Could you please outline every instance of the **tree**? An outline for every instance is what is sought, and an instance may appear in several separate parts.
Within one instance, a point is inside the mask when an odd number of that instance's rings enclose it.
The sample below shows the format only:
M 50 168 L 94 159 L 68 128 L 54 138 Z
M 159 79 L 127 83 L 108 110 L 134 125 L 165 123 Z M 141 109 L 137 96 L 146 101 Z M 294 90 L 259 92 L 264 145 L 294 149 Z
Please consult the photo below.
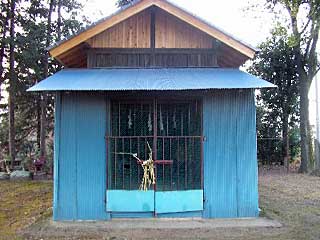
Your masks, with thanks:
M 15 0 L 11 0 L 10 3 L 9 19 L 10 25 L 10 31 L 9 54 L 9 95 L 8 99 L 9 117 L 9 153 L 11 162 L 11 166 L 12 168 L 15 160 L 16 153 L 15 144 L 15 115 L 14 111 L 15 107 L 15 87 L 16 83 L 15 62 L 15 20 L 16 2 Z
M 274 29 L 271 33 L 271 37 L 259 46 L 260 51 L 256 56 L 251 67 L 249 68 L 249 72 L 271 82 L 277 86 L 277 88 L 273 89 L 262 90 L 258 98 L 260 104 L 265 113 L 261 116 L 264 125 L 259 127 L 261 136 L 264 138 L 278 138 L 282 136 L 283 140 L 283 153 L 285 166 L 289 168 L 290 152 L 289 132 L 290 126 L 294 127 L 298 119 L 299 110 L 298 87 L 298 76 L 295 62 L 295 58 L 292 46 L 288 43 L 289 37 L 286 29 L 280 26 Z
M 116 5 L 118 7 L 122 7 L 127 5 L 135 1 L 133 0 L 117 0 Z
M 41 108 L 40 129 L 40 158 L 46 159 L 46 147 L 47 117 L 46 115 L 47 105 L 48 98 L 46 93 L 43 93 L 41 97 L 41 105 L 40 103 Z M 49 9 L 47 17 L 47 24 L 46 33 L 45 40 L 46 38 L 45 45 L 46 48 L 50 46 L 52 30 L 51 31 L 52 17 L 53 9 L 55 4 L 55 0 L 50 0 L 49 7 Z M 43 77 L 44 79 L 48 77 L 49 75 L 49 56 L 50 58 L 48 51 L 45 52 L 43 63 L 44 61 L 44 72 Z
M 318 42 L 320 26 L 320 5 L 319 0 L 297 0 L 293 1 L 285 0 L 266 0 L 267 7 L 273 9 L 277 6 L 281 6 L 288 13 L 289 27 L 291 31 L 290 43 L 293 49 L 295 62 L 299 79 L 300 114 L 300 125 L 301 147 L 301 164 L 299 172 L 304 173 L 308 172 L 310 160 L 310 137 L 311 135 L 309 121 L 309 104 L 308 95 L 311 83 L 319 68 L 319 63 L 316 48 Z
M 1 92 L 3 82 L 4 84 L 5 79 L 3 75 L 4 71 L 4 66 L 5 52 L 7 45 L 7 35 L 9 20 L 9 2 L 3 1 L 1 1 L 0 6 L 0 24 L 0 32 L 1 36 L 0 41 L 0 102 L 2 97 Z
M 10 136 L 14 137 L 14 143 L 16 152 L 20 157 L 24 149 L 32 146 L 33 155 L 36 153 L 35 149 L 40 147 L 40 135 L 44 136 L 42 139 L 48 138 L 48 134 L 53 134 L 53 95 L 48 96 L 42 112 L 46 123 L 41 126 L 41 95 L 26 93 L 26 89 L 43 79 L 61 69 L 62 66 L 48 55 L 46 48 L 55 42 L 79 31 L 84 25 L 83 19 L 79 13 L 82 7 L 77 0 L 16 0 L 16 5 L 14 19 L 15 28 L 20 30 L 14 34 L 13 48 L 14 64 L 14 88 L 10 88 L 11 81 L 9 59 L 10 51 L 10 1 L 2 1 L 0 4 L 0 22 L 5 24 L 7 16 L 7 27 L 0 25 L 0 34 L 6 38 L 0 38 L 0 58 L 3 45 L 3 72 L 1 80 L 8 87 L 6 90 L 13 93 L 14 99 L 14 119 L 15 132 Z M 0 105 L 0 150 L 4 156 L 9 155 L 9 109 L 10 102 Z M 48 148 L 48 143 L 42 143 L 44 151 Z M 48 19 L 51 11 L 51 20 Z

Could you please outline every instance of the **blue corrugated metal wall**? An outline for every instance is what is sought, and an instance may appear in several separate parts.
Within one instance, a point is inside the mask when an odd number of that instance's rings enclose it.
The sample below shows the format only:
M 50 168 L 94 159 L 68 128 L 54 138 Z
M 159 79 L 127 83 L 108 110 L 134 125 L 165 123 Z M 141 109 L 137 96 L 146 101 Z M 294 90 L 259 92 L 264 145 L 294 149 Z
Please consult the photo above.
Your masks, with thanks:
M 203 107 L 204 133 L 205 137 L 204 148 L 204 194 L 205 200 L 203 216 L 208 218 L 229 217 L 253 217 L 258 215 L 257 163 L 256 158 L 256 136 L 254 90 L 225 90 L 223 91 L 216 91 L 204 97 Z M 54 216 L 54 220 L 100 220 L 109 219 L 110 215 L 106 211 L 105 201 L 106 179 L 106 155 L 105 137 L 108 117 L 107 110 L 108 103 L 104 96 L 94 93 L 90 94 L 78 93 L 62 94 L 58 93 L 56 98 L 55 127 Z
M 56 103 L 55 136 L 55 152 L 54 207 L 54 220 L 99 220 L 108 219 L 109 217 L 105 210 L 106 169 L 106 150 L 105 146 L 106 122 L 106 102 L 104 97 L 96 94 L 89 95 L 78 93 L 73 93 L 69 94 L 58 94 Z
M 256 147 L 256 134 L 254 90 L 226 90 L 224 91 L 218 91 L 204 97 L 204 134 L 205 138 L 204 147 L 204 186 L 205 202 L 204 217 L 209 218 L 250 217 L 258 216 L 258 187 L 257 170 Z
M 237 107 L 238 111 L 237 116 L 237 184 L 238 188 L 237 192 L 238 212 L 238 217 L 253 217 L 259 215 L 258 206 L 258 177 L 257 154 L 256 125 L 256 112 L 254 90 L 250 91 L 246 90 L 238 94 Z

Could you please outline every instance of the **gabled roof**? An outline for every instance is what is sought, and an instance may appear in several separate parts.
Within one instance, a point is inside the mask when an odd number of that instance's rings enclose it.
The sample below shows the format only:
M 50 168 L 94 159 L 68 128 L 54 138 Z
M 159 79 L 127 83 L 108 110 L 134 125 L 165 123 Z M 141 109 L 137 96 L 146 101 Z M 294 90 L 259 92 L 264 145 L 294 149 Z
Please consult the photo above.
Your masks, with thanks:
M 52 57 L 56 57 L 62 54 L 84 42 L 102 32 L 127 19 L 139 13 L 152 6 L 158 7 L 185 22 L 206 33 L 241 53 L 249 58 L 253 58 L 257 49 L 237 39 L 233 36 L 227 33 L 189 12 L 166 0 L 141 0 L 135 2 L 127 7 L 121 9 L 115 13 L 101 20 L 77 34 L 49 48 L 50 53 Z
M 170 69 L 158 68 L 152 69 L 65 69 L 42 81 L 27 91 L 164 91 L 199 90 L 222 89 L 243 89 L 266 88 L 273 88 L 275 85 L 249 74 L 236 69 L 210 68 L 172 68 Z

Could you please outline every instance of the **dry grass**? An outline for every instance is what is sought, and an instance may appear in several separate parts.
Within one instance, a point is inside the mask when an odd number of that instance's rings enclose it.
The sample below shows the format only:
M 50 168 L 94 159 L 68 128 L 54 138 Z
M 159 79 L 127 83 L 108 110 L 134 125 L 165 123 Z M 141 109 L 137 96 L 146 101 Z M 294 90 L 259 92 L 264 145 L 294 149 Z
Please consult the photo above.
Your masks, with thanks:
M 320 178 L 316 177 L 298 174 L 280 175 L 273 174 L 260 177 L 260 206 L 263 210 L 263 214 L 280 221 L 284 224 L 284 232 L 280 232 L 278 236 L 281 239 L 320 239 Z
M 232 239 L 243 240 L 258 239 L 291 240 L 293 239 L 320 240 L 320 178 L 304 175 L 294 174 L 286 175 L 275 173 L 261 175 L 259 181 L 260 201 L 260 205 L 263 215 L 276 219 L 283 223 L 284 227 L 278 228 L 234 229 L 226 229 L 206 230 L 202 229 L 184 230 L 128 230 L 124 231 L 107 229 L 91 230 L 84 227 L 76 229 L 65 229 L 58 231 L 50 225 L 48 218 L 51 214 L 51 200 L 52 190 L 51 183 L 47 182 L 0 182 L 0 197 L 1 201 L 0 216 L 0 239 L 17 239 L 40 239 L 156 239 Z M 26 229 L 26 227 L 35 222 L 32 226 Z
M 24 182 L 0 181 L 0 239 L 20 239 L 16 234 L 25 229 L 43 217 L 51 215 L 52 199 L 52 182 L 34 182 L 30 181 Z

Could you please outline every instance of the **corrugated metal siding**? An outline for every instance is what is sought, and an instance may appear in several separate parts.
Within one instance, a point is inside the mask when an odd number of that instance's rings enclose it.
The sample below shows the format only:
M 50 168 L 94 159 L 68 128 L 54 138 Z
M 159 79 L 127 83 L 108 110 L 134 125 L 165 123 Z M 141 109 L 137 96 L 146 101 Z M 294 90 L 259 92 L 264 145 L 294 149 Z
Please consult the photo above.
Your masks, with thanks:
M 237 184 L 238 188 L 237 192 L 238 212 L 238 217 L 249 217 L 258 216 L 258 174 L 257 157 L 256 124 L 256 112 L 254 96 L 254 90 L 250 91 L 244 91 L 239 93 L 237 102 L 238 106 L 237 123 L 238 124 L 237 131 Z
M 118 91 L 135 90 L 139 91 L 146 90 L 160 91 L 165 90 L 194 90 L 217 89 L 239 89 L 262 88 L 271 88 L 276 86 L 257 77 L 236 69 L 210 68 L 156 68 L 152 69 L 64 69 L 57 73 L 42 81 L 27 91 Z
M 205 200 L 204 217 L 210 218 L 227 217 L 253 217 L 258 215 L 258 199 L 257 176 L 255 113 L 254 94 L 253 90 L 223 90 L 204 97 L 204 134 L 206 138 L 204 145 L 204 184 Z M 54 220 L 96 220 L 110 219 L 105 209 L 106 170 L 105 145 L 106 122 L 108 117 L 105 97 L 95 94 L 70 93 L 72 94 L 57 94 L 55 117 L 55 143 Z
M 109 217 L 105 210 L 106 169 L 106 151 L 105 146 L 106 120 L 106 103 L 103 96 L 95 95 L 88 95 L 76 93 L 64 94 L 61 97 L 60 111 L 61 117 L 56 119 L 56 127 L 60 125 L 60 129 L 56 128 L 55 136 L 60 142 L 59 147 L 55 149 L 56 159 L 58 163 L 56 171 L 58 176 L 55 180 L 55 191 L 54 218 L 56 220 L 99 220 L 108 219 Z M 57 101 L 56 111 L 59 111 L 59 101 Z M 56 112 L 56 117 L 60 114 Z
M 59 168 L 59 163 L 58 158 L 59 160 L 60 146 L 60 133 L 61 113 L 61 94 L 57 92 L 55 100 L 54 125 L 55 132 L 54 137 L 54 183 L 53 204 L 53 218 L 56 219 L 58 215 L 58 188 Z
M 204 150 L 204 182 L 205 202 L 204 217 L 209 218 L 248 217 L 255 217 L 258 213 L 257 169 L 256 149 L 255 107 L 253 90 L 232 90 L 217 92 L 212 95 L 204 97 L 204 133 L 205 137 Z
M 76 101 L 75 96 L 61 96 L 61 122 L 59 123 L 60 127 L 60 133 L 56 132 L 56 138 L 59 134 L 60 140 L 58 158 L 58 166 L 59 178 L 54 180 L 59 182 L 57 184 L 58 188 L 56 189 L 57 195 L 57 202 L 55 212 L 55 220 L 71 220 L 76 219 L 77 215 L 76 188 L 76 163 L 77 163 L 75 155 L 76 155 L 76 148 L 75 135 L 76 131 L 75 126 L 76 126 L 75 117 L 75 103 Z

